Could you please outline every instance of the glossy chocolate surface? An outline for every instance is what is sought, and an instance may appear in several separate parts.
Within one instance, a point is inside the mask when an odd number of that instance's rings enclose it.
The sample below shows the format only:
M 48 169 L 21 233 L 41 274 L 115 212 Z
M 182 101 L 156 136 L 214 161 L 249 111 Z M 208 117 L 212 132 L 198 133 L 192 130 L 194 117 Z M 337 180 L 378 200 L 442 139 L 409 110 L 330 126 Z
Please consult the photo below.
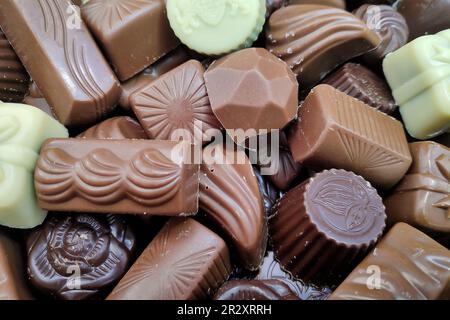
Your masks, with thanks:
M 130 117 L 125 116 L 121 116 L 108 119 L 92 127 L 79 135 L 78 134 L 78 138 L 93 139 L 114 139 L 118 140 L 123 139 L 149 139 L 145 132 L 141 126 L 137 121 Z
M 279 280 L 233 280 L 235 281 L 230 281 L 220 288 L 214 297 L 214 300 L 286 300 L 300 300 L 292 291 L 287 284 Z

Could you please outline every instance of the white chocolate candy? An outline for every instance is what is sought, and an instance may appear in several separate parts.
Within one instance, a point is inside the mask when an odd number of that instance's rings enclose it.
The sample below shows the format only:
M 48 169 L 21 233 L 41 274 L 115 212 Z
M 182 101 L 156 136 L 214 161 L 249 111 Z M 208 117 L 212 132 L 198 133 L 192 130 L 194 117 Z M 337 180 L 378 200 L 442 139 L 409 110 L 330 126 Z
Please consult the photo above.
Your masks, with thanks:
M 35 194 L 33 175 L 34 169 L 42 143 L 49 138 L 61 138 L 68 137 L 68 131 L 64 126 L 37 108 L 21 104 L 0 103 L 0 225 L 16 228 L 32 228 L 42 223 L 47 213 L 38 207 Z

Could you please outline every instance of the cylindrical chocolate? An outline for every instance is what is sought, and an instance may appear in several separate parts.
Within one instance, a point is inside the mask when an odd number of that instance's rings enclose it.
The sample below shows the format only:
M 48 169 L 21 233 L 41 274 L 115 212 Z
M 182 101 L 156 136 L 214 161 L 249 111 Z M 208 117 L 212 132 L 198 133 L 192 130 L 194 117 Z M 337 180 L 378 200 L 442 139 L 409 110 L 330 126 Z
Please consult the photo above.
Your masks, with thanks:
M 344 275 L 356 264 L 379 239 L 385 227 L 385 209 L 381 198 L 369 182 L 351 172 L 333 169 L 318 174 L 287 193 L 274 207 L 274 215 L 270 221 L 270 229 L 276 258 L 280 261 L 281 265 L 296 277 L 305 281 L 331 279 Z

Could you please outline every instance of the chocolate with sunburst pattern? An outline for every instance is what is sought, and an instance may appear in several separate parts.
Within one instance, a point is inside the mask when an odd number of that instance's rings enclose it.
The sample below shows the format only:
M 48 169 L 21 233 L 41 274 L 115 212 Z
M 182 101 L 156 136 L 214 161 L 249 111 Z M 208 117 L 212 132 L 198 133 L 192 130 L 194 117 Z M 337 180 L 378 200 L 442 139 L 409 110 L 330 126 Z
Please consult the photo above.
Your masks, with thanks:
M 190 60 L 162 76 L 131 96 L 131 102 L 132 108 L 141 124 L 146 131 L 150 138 L 161 140 L 177 140 L 180 138 L 190 141 L 200 141 L 204 143 L 208 142 L 212 137 L 206 133 L 212 129 L 219 129 L 220 125 L 211 108 L 203 76 L 204 72 L 204 68 L 199 61 Z
M 59 299 L 77 300 L 89 298 L 101 292 L 115 284 L 126 271 L 131 255 L 135 248 L 135 236 L 124 217 L 112 215 L 90 215 L 86 214 L 72 215 L 54 214 L 48 218 L 44 224 L 33 232 L 27 243 L 28 259 L 28 272 L 31 283 L 40 290 Z

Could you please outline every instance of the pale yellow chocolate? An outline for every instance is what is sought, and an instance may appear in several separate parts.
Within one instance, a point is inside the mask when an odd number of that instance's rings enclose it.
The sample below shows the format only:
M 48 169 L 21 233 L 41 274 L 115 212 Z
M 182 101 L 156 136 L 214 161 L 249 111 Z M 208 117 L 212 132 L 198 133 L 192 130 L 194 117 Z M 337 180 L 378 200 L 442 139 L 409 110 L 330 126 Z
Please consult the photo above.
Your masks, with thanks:
M 384 73 L 393 91 L 394 98 L 400 107 L 400 111 L 407 130 L 412 137 L 419 139 L 428 139 L 448 131 L 450 127 L 450 28 L 435 35 L 429 35 L 418 38 L 386 57 L 383 63 Z
M 32 228 L 42 223 L 47 213 L 37 206 L 34 188 L 33 174 L 39 151 L 43 142 L 49 138 L 68 137 L 68 132 L 66 128 L 41 110 L 27 105 L 3 103 L 0 102 L 0 225 L 16 228 Z

